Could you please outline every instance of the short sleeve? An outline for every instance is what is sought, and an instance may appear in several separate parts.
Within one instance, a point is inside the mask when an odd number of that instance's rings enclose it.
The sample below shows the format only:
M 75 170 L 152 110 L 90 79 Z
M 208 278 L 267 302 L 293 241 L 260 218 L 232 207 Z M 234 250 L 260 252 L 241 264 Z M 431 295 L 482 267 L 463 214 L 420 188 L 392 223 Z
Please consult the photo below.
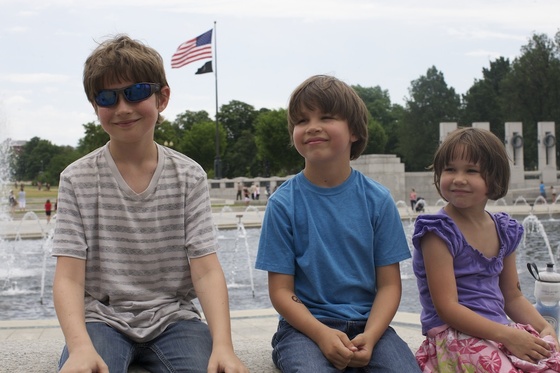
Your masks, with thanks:
M 420 215 L 415 222 L 415 227 L 412 239 L 413 244 L 416 249 L 421 251 L 420 240 L 429 232 L 434 233 L 445 242 L 454 257 L 456 253 L 452 252 L 457 248 L 462 246 L 460 241 L 463 239 L 456 225 L 455 225 L 450 217 L 444 214 L 439 213 L 432 215 Z

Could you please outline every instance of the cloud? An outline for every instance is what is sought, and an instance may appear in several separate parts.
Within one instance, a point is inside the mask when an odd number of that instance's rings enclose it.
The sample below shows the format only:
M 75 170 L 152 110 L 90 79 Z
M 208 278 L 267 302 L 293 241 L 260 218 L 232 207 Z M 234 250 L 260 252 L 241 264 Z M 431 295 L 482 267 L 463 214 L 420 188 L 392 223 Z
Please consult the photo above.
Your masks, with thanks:
M 26 104 L 30 102 L 25 96 L 17 95 L 12 95 L 7 98 L 3 99 L 3 104 L 7 106 L 7 107 L 20 106 Z
M 27 32 L 29 29 L 30 28 L 19 26 L 13 26 L 15 27 L 8 28 L 7 31 L 10 34 L 18 34 Z
M 521 42 L 527 41 L 528 35 L 524 34 L 521 35 L 503 32 L 491 31 L 487 29 L 475 28 L 449 28 L 447 33 L 451 36 L 459 37 L 465 39 L 482 40 L 486 39 L 501 40 L 511 40 Z
M 500 57 L 503 57 L 503 54 L 501 52 L 484 50 L 478 49 L 480 50 L 475 50 L 466 52 L 465 54 L 466 56 L 475 57 L 488 57 L 489 60 L 494 60 Z
M 83 124 L 97 120 L 92 109 L 90 115 L 85 112 L 73 111 L 69 111 L 64 108 L 60 109 L 49 105 L 45 105 L 36 108 L 32 111 L 26 110 L 8 110 L 5 116 L 10 135 L 15 140 L 28 140 L 35 136 L 44 139 L 48 140 L 57 145 L 64 144 L 73 146 L 77 146 L 77 139 L 82 138 L 84 134 Z M 17 125 L 20 123 L 34 123 L 39 124 L 32 127 Z
M 60 83 L 68 81 L 70 78 L 69 76 L 57 74 L 39 73 L 33 73 L 29 74 L 8 74 L 0 75 L 0 81 L 11 82 L 9 83 L 30 84 L 53 83 Z

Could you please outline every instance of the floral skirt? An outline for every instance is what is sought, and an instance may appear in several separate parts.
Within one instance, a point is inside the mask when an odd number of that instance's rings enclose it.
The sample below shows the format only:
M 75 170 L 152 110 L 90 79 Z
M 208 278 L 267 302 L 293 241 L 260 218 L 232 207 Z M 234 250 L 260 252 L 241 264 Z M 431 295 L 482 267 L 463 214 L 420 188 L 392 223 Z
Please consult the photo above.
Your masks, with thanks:
M 540 372 L 546 373 L 553 372 L 560 372 L 560 354 L 556 349 L 553 338 L 549 336 L 542 338 L 550 344 L 554 351 L 551 356 L 534 363 L 519 359 L 512 354 L 501 344 L 491 341 L 474 337 L 460 332 L 448 326 L 444 325 L 430 330 L 426 338 L 416 353 L 416 358 L 423 373 L 435 372 L 444 373 L 460 373 L 464 372 L 473 373 L 477 372 L 484 373 L 507 373 Z M 512 323 L 511 327 L 524 330 L 538 337 L 538 333 L 535 329 L 528 325 Z

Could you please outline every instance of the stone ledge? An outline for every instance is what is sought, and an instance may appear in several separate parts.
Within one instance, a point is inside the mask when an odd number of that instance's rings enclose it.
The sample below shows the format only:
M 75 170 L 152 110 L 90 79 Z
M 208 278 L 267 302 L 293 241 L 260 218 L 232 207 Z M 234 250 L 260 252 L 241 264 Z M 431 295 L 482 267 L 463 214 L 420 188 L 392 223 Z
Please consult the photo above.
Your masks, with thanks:
M 31 340 L 8 340 L 0 341 L 0 349 L 2 352 L 2 362 L 0 368 L 0 372 L 21 373 L 49 373 L 56 372 L 60 354 L 64 345 L 64 341 L 58 338 L 53 339 Z M 250 372 L 271 373 L 280 372 L 274 366 L 271 359 L 271 352 L 270 341 L 256 340 L 234 344 L 238 356 L 246 365 Z M 145 373 L 148 371 L 136 366 L 129 369 L 128 373 Z
M 2 359 L 0 366 L 0 372 L 19 373 L 47 373 L 56 372 L 59 358 L 64 344 L 64 338 L 56 319 L 49 320 L 8 320 L 0 321 L 0 348 Z M 232 337 L 235 351 L 238 356 L 246 365 L 250 372 L 263 373 L 280 373 L 274 366 L 271 356 L 272 348 L 270 343 L 277 325 L 277 313 L 273 308 L 248 310 L 231 311 Z M 421 333 L 419 314 L 403 312 L 397 312 L 391 324 L 398 334 L 409 346 L 413 352 L 419 347 L 424 338 Z M 147 373 L 142 367 L 132 366 L 127 373 Z

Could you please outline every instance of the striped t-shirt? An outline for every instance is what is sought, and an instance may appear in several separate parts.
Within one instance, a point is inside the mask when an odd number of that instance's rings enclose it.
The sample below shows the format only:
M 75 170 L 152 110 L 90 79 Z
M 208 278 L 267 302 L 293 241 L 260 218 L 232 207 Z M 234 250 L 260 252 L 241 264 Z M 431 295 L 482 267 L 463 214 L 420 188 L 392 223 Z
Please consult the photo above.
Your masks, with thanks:
M 53 249 L 53 256 L 66 256 L 86 260 L 85 297 L 85 322 L 104 322 L 138 342 L 148 341 L 158 336 L 172 322 L 201 316 L 192 301 L 195 296 L 190 272 L 189 259 L 214 253 L 217 248 L 205 171 L 193 160 L 168 148 L 158 145 L 158 164 L 148 188 L 140 194 L 135 193 L 124 181 L 111 156 L 107 144 L 68 166 L 61 175 L 58 196 L 58 207 Z

